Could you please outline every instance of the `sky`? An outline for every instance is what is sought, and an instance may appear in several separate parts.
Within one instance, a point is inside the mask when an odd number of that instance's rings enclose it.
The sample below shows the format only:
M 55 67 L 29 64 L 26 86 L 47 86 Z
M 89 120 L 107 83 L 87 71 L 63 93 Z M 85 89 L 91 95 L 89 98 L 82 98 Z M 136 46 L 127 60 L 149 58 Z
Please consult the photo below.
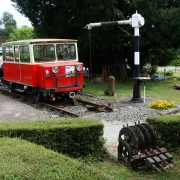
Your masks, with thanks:
M 29 19 L 19 13 L 12 5 L 13 3 L 9 0 L 0 0 L 0 18 L 2 17 L 2 13 L 5 11 L 7 11 L 12 14 L 17 23 L 17 27 L 21 27 L 21 26 L 25 25 L 29 27 L 33 27 L 32 26 L 30 22 L 31 21 L 27 20 Z

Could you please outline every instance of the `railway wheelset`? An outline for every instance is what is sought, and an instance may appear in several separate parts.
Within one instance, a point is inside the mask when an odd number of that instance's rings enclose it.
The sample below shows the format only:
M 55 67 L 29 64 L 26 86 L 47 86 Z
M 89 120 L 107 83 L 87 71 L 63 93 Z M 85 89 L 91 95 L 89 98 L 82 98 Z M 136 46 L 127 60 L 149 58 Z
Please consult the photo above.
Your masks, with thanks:
M 146 167 L 155 169 L 156 170 L 162 174 L 162 170 L 168 172 L 168 169 L 173 169 L 172 163 L 173 164 L 179 167 L 180 167 L 180 166 L 173 161 L 173 157 L 166 148 L 159 148 L 157 145 L 157 139 L 156 134 L 153 128 L 149 124 L 145 123 L 138 123 L 133 126 L 129 126 L 125 127 L 125 126 L 120 130 L 119 135 L 118 156 L 118 160 L 121 161 L 121 160 L 128 164 L 132 169 L 136 169 L 140 167 L 146 166 Z

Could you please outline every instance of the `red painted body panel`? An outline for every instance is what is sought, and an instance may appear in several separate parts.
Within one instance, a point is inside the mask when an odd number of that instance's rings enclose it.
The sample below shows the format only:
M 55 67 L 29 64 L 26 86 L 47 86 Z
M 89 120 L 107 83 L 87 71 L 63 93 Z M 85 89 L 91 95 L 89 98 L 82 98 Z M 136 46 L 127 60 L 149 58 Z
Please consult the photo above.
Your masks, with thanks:
M 3 67 L 4 79 L 7 80 L 14 82 L 20 82 L 20 65 L 17 63 L 13 63 L 7 62 L 9 63 L 4 62 L 3 65 Z
M 84 82 L 84 76 L 82 72 L 83 70 L 78 74 L 77 79 L 77 84 L 82 84 L 78 87 L 75 87 L 76 85 L 76 76 L 74 76 L 66 77 L 65 72 L 66 74 L 65 70 L 66 66 L 74 66 L 74 67 L 78 64 L 83 64 L 79 62 L 57 62 L 59 63 L 43 64 L 39 65 L 39 86 L 42 88 L 52 89 L 56 89 L 55 92 L 70 91 L 75 90 L 82 89 L 82 85 Z M 58 80 L 58 89 L 56 86 L 56 77 L 54 73 L 52 72 L 52 68 L 53 66 L 57 66 L 58 68 L 58 72 L 56 73 Z M 49 73 L 49 77 L 46 77 L 46 73 L 47 69 Z M 68 88 L 64 86 L 66 86 L 74 86 L 74 87 L 70 87 Z M 78 73 L 77 69 L 76 71 L 75 69 L 75 73 Z
M 4 62 L 3 66 L 4 78 L 4 79 L 8 81 L 15 82 L 22 84 L 27 85 L 34 87 L 38 87 L 38 80 L 37 75 L 38 69 L 37 65 L 27 64 L 10 63 Z
M 66 77 L 65 72 L 66 74 L 65 70 L 66 66 L 72 66 L 76 67 L 77 63 L 78 64 L 84 65 L 82 63 L 78 62 L 74 61 L 76 62 L 57 62 L 53 63 L 37 64 L 20 64 L 16 63 L 4 62 L 3 68 L 4 74 L 4 79 L 8 81 L 15 82 L 26 85 L 34 87 L 37 87 L 45 89 L 54 89 L 54 92 L 60 92 L 73 91 L 82 89 L 82 85 L 84 84 L 84 79 L 83 70 L 81 70 L 80 74 L 75 67 L 75 73 L 79 73 L 77 76 L 74 76 Z M 57 83 L 55 75 L 52 71 L 52 66 L 57 66 L 58 68 L 58 72 L 56 73 L 58 78 L 58 89 L 57 87 Z M 47 69 L 49 73 L 49 77 L 47 77 L 46 73 Z

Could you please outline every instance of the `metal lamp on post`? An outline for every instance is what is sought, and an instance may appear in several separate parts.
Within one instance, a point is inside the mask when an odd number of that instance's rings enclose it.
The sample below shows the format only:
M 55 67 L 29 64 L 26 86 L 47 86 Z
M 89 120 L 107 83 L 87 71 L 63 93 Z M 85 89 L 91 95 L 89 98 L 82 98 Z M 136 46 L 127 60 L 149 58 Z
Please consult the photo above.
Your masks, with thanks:
M 131 25 L 134 29 L 134 59 L 135 71 L 134 84 L 133 93 L 133 97 L 131 101 L 134 102 L 141 102 L 143 101 L 141 97 L 140 88 L 141 81 L 140 74 L 140 41 L 139 28 L 143 26 L 145 22 L 143 17 L 139 14 L 138 14 L 136 10 L 136 13 L 132 15 L 132 16 L 129 20 L 117 21 L 104 22 L 92 23 L 86 25 L 86 28 L 90 30 L 94 27 L 106 26 L 117 25 L 123 25 L 127 24 Z

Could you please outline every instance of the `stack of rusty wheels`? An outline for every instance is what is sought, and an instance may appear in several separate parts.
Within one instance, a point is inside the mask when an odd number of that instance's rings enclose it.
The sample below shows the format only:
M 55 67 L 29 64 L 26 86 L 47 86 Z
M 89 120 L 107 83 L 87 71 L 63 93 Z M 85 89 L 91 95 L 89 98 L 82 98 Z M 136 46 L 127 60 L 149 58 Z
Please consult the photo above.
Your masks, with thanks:
M 155 132 L 151 126 L 149 124 L 145 123 L 140 124 L 140 123 L 138 124 L 133 125 L 135 126 L 130 126 L 124 127 L 120 130 L 119 135 L 118 155 L 118 160 L 121 160 L 127 163 L 128 162 L 130 162 L 132 158 L 145 150 L 155 147 L 156 147 L 157 141 Z

